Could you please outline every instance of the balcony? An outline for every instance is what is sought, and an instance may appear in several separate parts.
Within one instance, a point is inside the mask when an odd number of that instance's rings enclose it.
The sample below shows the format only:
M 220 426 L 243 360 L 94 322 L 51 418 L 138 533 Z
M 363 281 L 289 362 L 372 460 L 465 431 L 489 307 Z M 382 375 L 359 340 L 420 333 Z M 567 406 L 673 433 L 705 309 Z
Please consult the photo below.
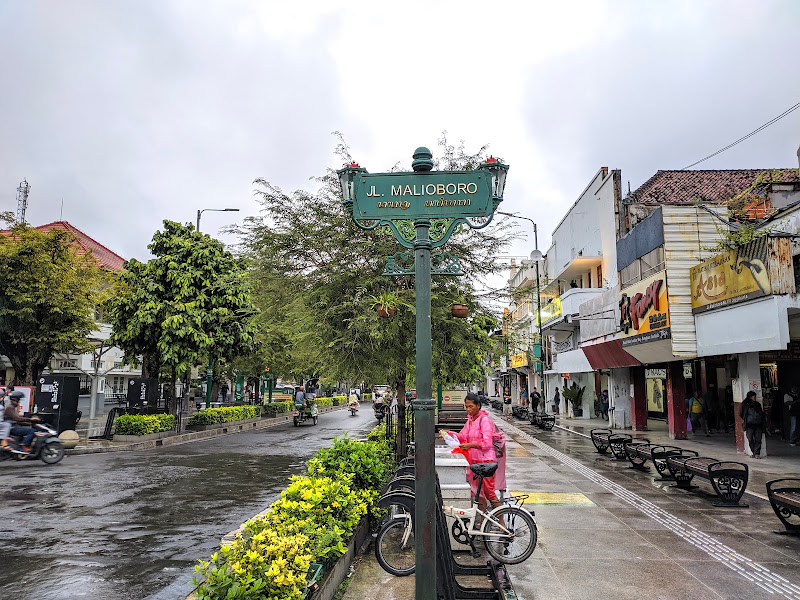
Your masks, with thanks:
M 515 274 L 509 279 L 509 285 L 511 289 L 520 289 L 533 288 L 536 283 L 536 270 L 531 261 L 523 261 L 523 265 L 519 267 Z
M 576 329 L 578 326 L 578 321 L 572 322 L 571 317 L 578 315 L 580 305 L 608 291 L 603 288 L 574 288 L 567 291 L 560 296 L 556 298 L 549 304 L 542 306 L 541 311 L 542 324 L 544 329 Z
M 533 318 L 533 314 L 536 309 L 536 304 L 531 302 L 530 298 L 527 298 L 520 301 L 517 306 L 512 312 L 512 322 L 516 324 L 520 321 L 528 319 L 529 320 Z

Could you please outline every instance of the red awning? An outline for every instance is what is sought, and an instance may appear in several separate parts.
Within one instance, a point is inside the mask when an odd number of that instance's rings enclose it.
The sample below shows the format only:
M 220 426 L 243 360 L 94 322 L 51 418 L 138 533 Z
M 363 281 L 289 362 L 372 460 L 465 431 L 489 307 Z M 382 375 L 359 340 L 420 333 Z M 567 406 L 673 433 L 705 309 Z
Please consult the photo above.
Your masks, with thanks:
M 580 346 L 594 370 L 638 366 L 641 364 L 637 359 L 623 349 L 621 339 L 596 344 Z

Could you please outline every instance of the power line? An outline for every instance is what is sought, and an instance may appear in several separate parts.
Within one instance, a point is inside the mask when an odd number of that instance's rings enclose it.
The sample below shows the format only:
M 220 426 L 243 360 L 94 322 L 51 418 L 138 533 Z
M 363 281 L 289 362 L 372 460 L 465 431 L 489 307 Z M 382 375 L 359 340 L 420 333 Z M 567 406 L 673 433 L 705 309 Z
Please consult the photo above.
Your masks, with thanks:
M 744 136 L 725 147 L 681 169 L 682 170 L 686 170 L 711 158 L 729 149 L 751 137 L 775 123 L 799 108 L 800 108 L 800 104 L 799 102 L 776 117 Z

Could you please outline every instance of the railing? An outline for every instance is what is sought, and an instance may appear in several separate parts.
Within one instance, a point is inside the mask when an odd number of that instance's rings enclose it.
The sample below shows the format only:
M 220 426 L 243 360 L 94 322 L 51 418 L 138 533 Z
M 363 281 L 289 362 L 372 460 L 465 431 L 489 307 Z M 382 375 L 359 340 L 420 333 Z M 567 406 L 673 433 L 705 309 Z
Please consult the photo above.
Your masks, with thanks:
M 516 308 L 512 312 L 512 320 L 516 322 L 526 317 L 530 313 L 534 312 L 535 305 L 530 301 L 532 300 L 526 298 L 520 302 Z
M 415 442 L 413 407 L 413 401 L 407 400 L 404 407 L 395 404 L 386 415 L 386 436 L 393 448 L 396 458 L 398 462 L 408 454 L 408 447 Z M 406 427 L 399 427 L 399 423 L 404 423 Z

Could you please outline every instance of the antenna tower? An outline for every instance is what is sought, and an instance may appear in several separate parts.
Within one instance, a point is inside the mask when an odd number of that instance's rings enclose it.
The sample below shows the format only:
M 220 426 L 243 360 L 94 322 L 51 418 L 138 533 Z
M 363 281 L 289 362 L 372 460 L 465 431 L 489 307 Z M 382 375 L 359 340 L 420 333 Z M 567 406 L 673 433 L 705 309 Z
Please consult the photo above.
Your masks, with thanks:
M 18 202 L 16 218 L 18 224 L 25 224 L 25 215 L 27 207 L 30 187 L 26 179 L 22 181 L 17 189 L 17 200 Z

